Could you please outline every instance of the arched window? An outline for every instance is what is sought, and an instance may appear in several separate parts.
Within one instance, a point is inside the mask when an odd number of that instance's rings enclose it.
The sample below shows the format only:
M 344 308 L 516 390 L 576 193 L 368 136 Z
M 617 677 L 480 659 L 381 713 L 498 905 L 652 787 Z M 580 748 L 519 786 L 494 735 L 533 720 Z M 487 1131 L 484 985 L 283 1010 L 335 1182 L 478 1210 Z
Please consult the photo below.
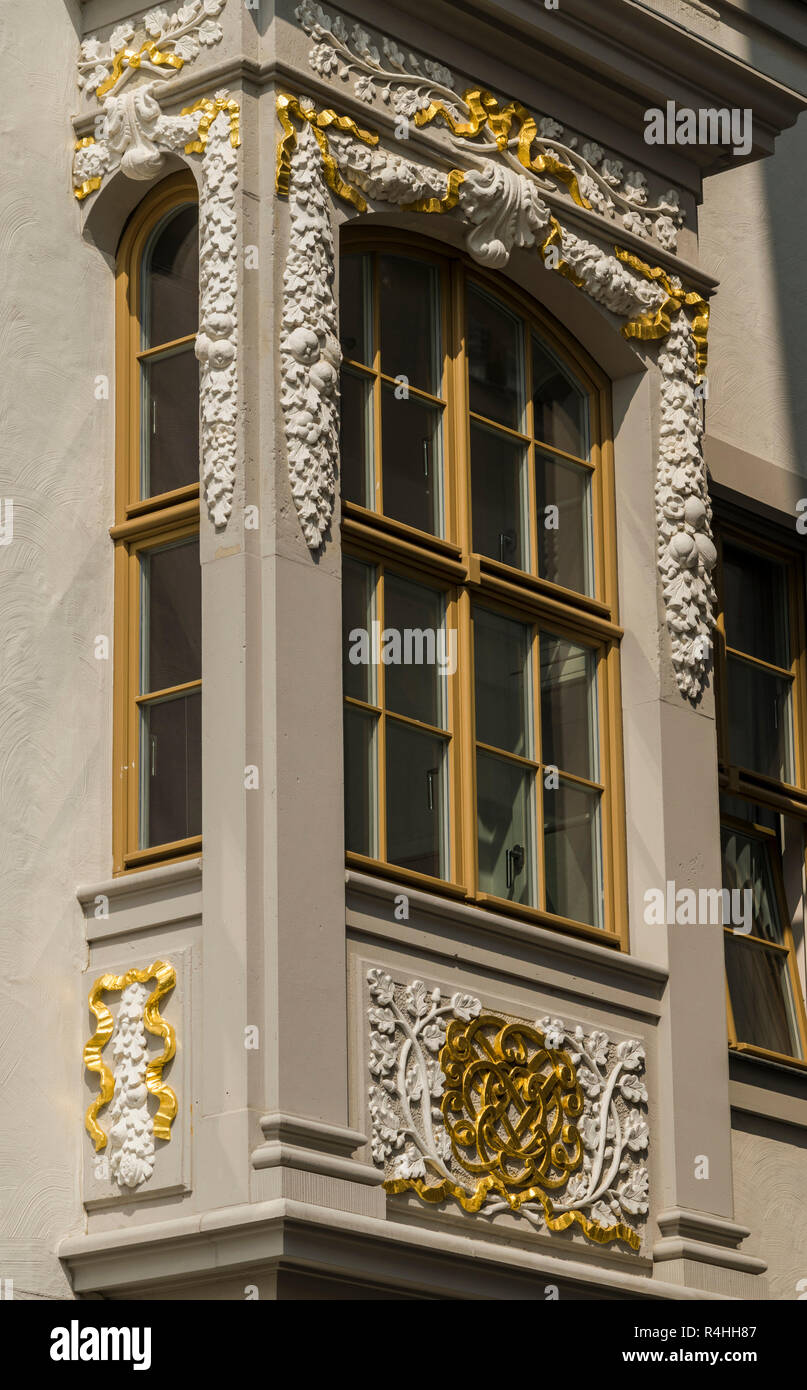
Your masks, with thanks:
M 345 239 L 340 274 L 344 669 L 346 845 L 350 865 L 616 942 L 624 938 L 624 816 L 620 771 L 618 658 L 607 384 L 583 353 L 528 299 L 458 255 L 436 252 L 415 239 Z
M 164 182 L 141 205 L 127 227 L 119 250 L 117 288 L 117 440 L 115 550 L 115 680 L 113 860 L 116 873 L 198 853 L 201 846 L 201 577 L 199 559 L 199 384 L 194 345 L 198 324 L 198 213 L 194 182 L 179 175 Z

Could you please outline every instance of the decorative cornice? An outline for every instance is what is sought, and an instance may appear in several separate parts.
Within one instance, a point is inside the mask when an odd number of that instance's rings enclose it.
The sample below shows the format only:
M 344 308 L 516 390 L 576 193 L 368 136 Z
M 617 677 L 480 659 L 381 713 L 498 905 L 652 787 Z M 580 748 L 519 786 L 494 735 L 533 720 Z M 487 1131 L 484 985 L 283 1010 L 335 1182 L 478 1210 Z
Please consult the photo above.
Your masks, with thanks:
M 78 83 L 94 90 L 102 106 L 96 120 L 96 135 L 76 142 L 73 168 L 75 196 L 80 202 L 98 190 L 107 176 L 118 169 L 130 179 L 149 181 L 160 175 L 169 154 L 200 158 L 200 323 L 194 350 L 200 363 L 200 472 L 208 513 L 216 529 L 224 527 L 230 517 L 238 451 L 237 416 L 238 392 L 238 156 L 240 141 L 240 107 L 225 91 L 217 90 L 212 98 L 204 96 L 174 115 L 164 115 L 156 89 L 171 91 L 160 84 L 197 56 L 200 44 L 218 43 L 222 28 L 215 20 L 227 0 L 193 0 L 170 17 L 163 8 L 148 11 L 143 22 L 150 39 L 138 50 L 112 51 L 135 34 L 131 24 L 114 29 L 105 49 L 96 39 L 84 41 Z M 104 55 L 90 75 L 87 71 L 99 53 Z M 146 74 L 148 80 L 131 80 L 136 73 Z M 104 62 L 108 68 L 107 78 L 100 79 Z
M 534 1025 L 485 1012 L 479 998 L 458 992 L 446 1000 L 438 987 L 430 991 L 420 979 L 400 985 L 381 969 L 369 969 L 369 1109 L 373 1124 L 372 1156 L 385 1173 L 385 1190 L 392 1196 L 413 1190 L 426 1204 L 454 1199 L 468 1214 L 514 1212 L 538 1228 L 558 1233 L 576 1225 L 587 1238 L 601 1245 L 619 1240 L 638 1251 L 642 1237 L 629 1223 L 648 1212 L 648 1173 L 638 1157 L 648 1148 L 649 1130 L 643 1114 L 648 1092 L 640 1077 L 645 1051 L 635 1038 L 614 1044 L 601 1030 L 570 1029 L 559 1019 L 544 1018 Z
M 684 695 L 699 699 L 711 665 L 714 600 L 711 573 L 716 558 L 701 445 L 702 423 L 698 382 L 706 367 L 709 308 L 699 292 L 685 289 L 680 280 L 619 246 L 607 248 L 564 227 L 542 198 L 529 141 L 524 142 L 524 160 L 513 162 L 505 148 L 493 160 L 473 154 L 466 166 L 447 169 L 406 158 L 382 145 L 378 133 L 360 128 L 350 116 L 319 108 L 309 99 L 281 92 L 276 99 L 281 130 L 277 151 L 277 193 L 290 199 L 292 226 L 284 283 L 282 359 L 282 398 L 292 491 L 307 544 L 316 551 L 326 539 L 335 501 L 338 466 L 335 378 L 340 362 L 333 291 L 333 241 L 324 188 L 359 213 L 367 209 L 368 201 L 390 203 L 405 211 L 454 215 L 464 224 L 467 251 L 478 262 L 494 269 L 505 266 L 514 248 L 535 248 L 545 264 L 621 319 L 624 337 L 658 346 L 662 409 L 657 478 L 658 558 L 677 682 Z M 496 111 L 503 139 L 514 115 Z M 541 173 L 554 172 L 540 155 Z
M 490 92 L 474 86 L 459 92 L 449 68 L 403 49 L 387 35 L 371 35 L 362 25 L 349 23 L 341 16 L 332 17 L 312 0 L 302 0 L 294 12 L 303 29 L 313 40 L 308 63 L 323 79 L 353 80 L 353 94 L 360 102 L 386 105 L 401 118 L 411 119 L 420 128 L 436 123 L 448 131 L 450 143 L 456 147 L 468 139 L 483 156 L 499 152 L 542 177 L 545 190 L 558 180 L 578 207 L 593 208 L 643 239 L 654 237 L 661 247 L 675 250 L 678 229 L 684 220 L 676 190 L 667 189 L 656 206 L 648 203 L 647 176 L 636 170 L 626 170 L 622 161 L 608 154 L 598 142 L 584 139 L 581 152 L 575 148 L 583 137 L 570 134 L 563 143 L 564 126 L 551 116 L 533 116 L 517 101 L 502 103 Z
M 97 1021 L 96 1030 L 83 1049 L 85 1068 L 99 1075 L 99 1093 L 88 1108 L 84 1122 L 98 1152 L 109 1145 L 111 1174 L 121 1187 L 136 1188 L 152 1175 L 154 1164 L 154 1139 L 171 1140 L 171 1126 L 177 1113 L 177 1099 L 173 1090 L 161 1080 L 164 1067 L 173 1058 L 176 1049 L 175 1030 L 160 1016 L 159 1003 L 175 986 L 176 977 L 173 965 L 157 960 L 143 970 L 132 968 L 123 975 L 104 974 L 95 981 L 89 993 L 89 1006 Z M 164 1049 L 160 1056 L 148 1061 L 145 1030 L 163 1039 Z M 108 1136 L 97 1122 L 98 1112 L 109 1103 L 112 1125 Z M 103 999 L 104 993 L 121 993 L 116 1021 Z M 113 1037 L 114 1076 L 103 1059 L 103 1050 Z M 159 1100 L 158 1112 L 151 1116 L 147 1102 L 149 1093 Z M 149 980 L 157 981 L 150 994 L 144 987 Z

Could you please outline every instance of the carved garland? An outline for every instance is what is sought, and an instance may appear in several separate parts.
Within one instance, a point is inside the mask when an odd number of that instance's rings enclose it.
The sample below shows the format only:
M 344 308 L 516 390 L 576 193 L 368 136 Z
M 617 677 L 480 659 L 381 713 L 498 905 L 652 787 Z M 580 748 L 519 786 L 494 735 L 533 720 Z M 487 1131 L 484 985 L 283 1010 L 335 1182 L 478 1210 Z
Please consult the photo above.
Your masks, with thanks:
M 386 1171 L 385 1189 L 391 1196 L 413 1190 L 424 1203 L 440 1203 L 453 1198 L 466 1212 L 492 1216 L 510 1210 L 538 1228 L 558 1233 L 576 1225 L 588 1239 L 600 1244 L 621 1241 L 638 1251 L 641 1235 L 631 1224 L 648 1212 L 648 1172 L 640 1157 L 648 1148 L 649 1132 L 644 1113 L 648 1092 L 640 1077 L 645 1051 L 636 1039 L 613 1043 L 601 1030 L 570 1029 L 559 1019 L 544 1018 L 533 1026 L 485 1012 L 475 996 L 457 993 L 446 1001 L 438 987 L 430 992 L 420 979 L 402 986 L 380 969 L 369 970 L 369 1103 L 374 1161 Z
M 367 199 L 430 214 L 458 213 L 464 224 L 467 250 L 477 262 L 498 269 L 507 263 L 514 247 L 537 248 L 547 265 L 625 321 L 621 332 L 629 338 L 658 343 L 662 414 L 657 480 L 658 559 L 678 687 L 693 701 L 700 697 L 710 667 L 714 593 L 710 574 L 717 556 L 710 532 L 711 513 L 701 447 L 701 407 L 697 385 L 706 367 L 708 306 L 697 292 L 685 290 L 680 281 L 618 246 L 610 251 L 562 226 L 543 200 L 528 157 L 519 169 L 478 156 L 474 168 L 446 170 L 425 165 L 383 148 L 376 133 L 360 129 L 351 117 L 316 108 L 311 100 L 280 93 L 276 105 L 282 130 L 278 143 L 276 181 L 278 194 L 289 197 L 292 227 L 284 281 L 282 356 L 284 418 L 293 493 L 307 544 L 315 551 L 325 542 L 333 510 L 338 470 L 335 375 L 341 360 L 336 342 L 332 231 L 321 183 L 359 212 L 367 210 Z M 492 97 L 484 106 L 487 121 L 509 121 L 513 115 L 499 112 Z M 572 195 L 579 193 L 573 171 L 567 181 Z M 540 154 L 541 168 L 561 177 Z
M 173 965 L 157 960 L 144 970 L 132 969 L 120 976 L 104 975 L 95 980 L 89 995 L 89 1006 L 97 1020 L 96 1030 L 84 1047 L 83 1058 L 86 1068 L 99 1074 L 99 1094 L 87 1109 L 85 1123 L 97 1153 L 108 1145 L 111 1174 L 121 1187 L 136 1188 L 148 1179 L 154 1170 L 154 1139 L 171 1140 L 171 1126 L 178 1110 L 176 1094 L 162 1079 L 163 1069 L 176 1052 L 175 1030 L 160 1016 L 159 1002 L 176 985 Z M 164 1040 L 164 1050 L 159 1057 L 148 1060 L 146 1030 Z M 121 996 L 116 1021 L 102 997 L 104 993 L 119 992 Z M 108 1136 L 97 1122 L 98 1112 L 109 1103 L 111 1126 Z M 103 1060 L 103 1050 L 114 1034 L 112 1053 L 115 1065 L 114 1076 Z M 148 1094 L 158 1097 L 159 1105 L 153 1118 L 148 1109 Z M 150 994 L 144 987 L 147 981 L 157 981 Z
M 143 21 L 148 38 L 140 45 L 128 46 L 136 33 L 132 24 L 120 25 L 105 43 L 90 38 L 82 44 L 78 84 L 94 94 L 103 107 L 96 121 L 96 135 L 77 141 L 73 167 L 75 196 L 80 202 L 100 188 L 105 177 L 116 169 L 135 180 L 150 180 L 159 174 L 169 153 L 200 157 L 200 323 L 195 348 L 200 364 L 200 475 L 208 512 L 216 528 L 225 526 L 230 516 L 238 450 L 237 425 L 238 391 L 238 187 L 239 105 L 221 90 L 172 116 L 164 115 L 155 89 L 198 55 L 201 46 L 219 43 L 223 33 L 215 18 L 227 0 L 194 0 L 170 15 L 162 8 L 147 12 Z

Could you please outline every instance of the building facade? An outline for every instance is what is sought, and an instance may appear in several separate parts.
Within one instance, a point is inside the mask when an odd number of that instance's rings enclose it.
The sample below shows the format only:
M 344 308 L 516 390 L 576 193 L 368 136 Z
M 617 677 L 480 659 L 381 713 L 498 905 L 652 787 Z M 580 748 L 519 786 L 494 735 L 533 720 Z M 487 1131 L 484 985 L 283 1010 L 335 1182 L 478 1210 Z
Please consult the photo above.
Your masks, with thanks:
M 740 0 L 435 0 L 423 3 L 191 0 L 132 10 L 130 0 L 64 0 L 0 14 L 8 91 L 2 270 L 7 327 L 0 546 L 2 604 L 3 1046 L 0 1272 L 20 1298 L 786 1300 L 807 1297 L 807 1040 L 804 937 L 807 714 L 803 340 L 807 30 L 801 5 Z

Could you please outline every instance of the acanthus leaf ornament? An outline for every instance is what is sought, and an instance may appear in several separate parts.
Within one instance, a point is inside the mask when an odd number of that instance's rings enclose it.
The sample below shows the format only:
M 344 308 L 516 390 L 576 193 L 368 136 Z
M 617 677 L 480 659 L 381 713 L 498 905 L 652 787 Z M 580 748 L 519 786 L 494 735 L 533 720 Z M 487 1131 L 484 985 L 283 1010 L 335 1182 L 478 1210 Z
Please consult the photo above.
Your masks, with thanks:
M 575 1227 L 598 1245 L 619 1241 L 638 1251 L 642 1237 L 631 1223 L 648 1212 L 648 1174 L 642 1158 L 650 1135 L 644 1113 L 648 1094 L 641 1076 L 645 1050 L 636 1038 L 613 1043 L 601 1030 L 570 1029 L 559 1019 L 546 1017 L 533 1025 L 488 1013 L 474 995 L 456 993 L 447 1000 L 438 988 L 431 991 L 419 979 L 400 985 L 381 969 L 368 970 L 370 1103 L 373 1160 L 386 1170 L 385 1190 L 392 1196 L 411 1191 L 429 1205 L 455 1199 L 466 1213 L 493 1216 L 510 1210 L 537 1228 L 557 1232 Z
M 334 257 L 328 205 L 316 196 L 310 183 L 318 165 L 321 184 L 357 211 L 365 211 L 369 201 L 391 203 L 402 210 L 454 215 L 463 223 L 468 253 L 483 266 L 504 267 L 515 248 L 537 248 L 546 265 L 621 319 L 623 336 L 655 345 L 661 378 L 662 418 L 656 488 L 660 572 L 674 668 L 680 691 L 695 702 L 700 698 L 711 667 L 711 634 L 714 622 L 714 593 L 710 576 L 715 556 L 701 443 L 702 427 L 697 382 L 705 371 L 708 306 L 698 292 L 685 289 L 674 277 L 618 246 L 607 248 L 563 226 L 540 195 L 540 186 L 528 160 L 504 163 L 474 155 L 466 168 L 433 166 L 384 148 L 377 133 L 360 128 L 351 117 L 316 107 L 312 100 L 282 93 L 276 99 L 282 133 L 278 141 L 276 183 L 279 196 L 289 196 L 295 159 L 305 164 L 306 195 L 305 236 L 317 250 L 319 289 L 312 283 L 313 270 L 299 261 L 298 236 L 291 237 L 284 283 L 284 316 L 320 340 L 322 382 L 312 370 L 308 408 L 301 406 L 301 368 L 314 367 L 285 352 L 283 402 L 293 496 L 307 544 L 316 551 L 323 543 L 335 503 L 338 463 L 330 367 L 339 365 L 338 352 L 325 353 L 320 321 L 333 335 L 332 270 L 323 270 L 322 255 Z M 509 127 L 498 106 L 493 114 L 498 141 L 505 143 Z M 670 509 L 679 508 L 690 520 L 672 526 Z M 676 441 L 671 431 L 674 419 L 683 422 L 684 436 Z M 479 120 L 491 123 L 491 107 L 483 104 Z M 322 403 L 321 420 L 317 423 L 316 403 Z
M 95 981 L 89 993 L 89 1006 L 97 1021 L 95 1032 L 85 1045 L 83 1056 L 85 1067 L 99 1075 L 99 1092 L 86 1111 L 85 1124 L 97 1152 L 109 1146 L 109 1167 L 119 1186 L 133 1189 L 149 1179 L 154 1169 L 154 1139 L 169 1141 L 178 1106 L 174 1090 L 163 1081 L 163 1070 L 176 1053 L 175 1029 L 160 1016 L 159 1003 L 175 986 L 176 974 L 172 964 L 157 960 L 143 970 L 133 968 L 122 975 L 104 974 Z M 150 1059 L 147 1050 L 146 1030 L 163 1041 L 163 1053 Z M 121 994 L 116 1020 L 102 997 L 109 992 Z M 110 1134 L 105 1133 L 98 1122 L 99 1112 L 109 1104 Z M 115 1069 L 112 1074 L 102 1055 L 110 1038 Z M 158 1108 L 153 1117 L 148 1107 L 148 1095 L 158 1098 Z M 151 992 L 144 987 L 151 981 L 155 982 Z

